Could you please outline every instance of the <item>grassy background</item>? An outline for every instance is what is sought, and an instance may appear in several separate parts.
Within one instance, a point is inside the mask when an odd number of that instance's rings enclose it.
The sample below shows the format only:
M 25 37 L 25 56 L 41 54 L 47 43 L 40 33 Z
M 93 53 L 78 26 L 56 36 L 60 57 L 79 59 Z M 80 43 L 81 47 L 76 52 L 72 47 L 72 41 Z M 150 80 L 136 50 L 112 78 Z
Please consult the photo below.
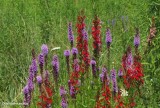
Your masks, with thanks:
M 60 69 L 60 84 L 67 85 L 67 77 L 65 65 L 65 59 L 62 54 L 65 49 L 69 48 L 69 44 L 67 40 L 67 23 L 72 20 L 74 33 L 76 37 L 76 29 L 75 27 L 78 13 L 82 9 L 84 10 L 86 17 L 87 30 L 89 31 L 90 53 L 92 54 L 91 50 L 92 42 L 91 31 L 92 21 L 96 12 L 102 21 L 102 24 L 103 54 L 101 56 L 101 64 L 106 64 L 105 37 L 105 29 L 108 25 L 111 29 L 113 37 L 113 42 L 111 48 L 112 59 L 111 62 L 115 62 L 116 66 L 116 70 L 118 70 L 123 50 L 121 36 L 125 36 L 126 39 L 125 44 L 133 46 L 133 37 L 135 33 L 134 28 L 137 27 L 140 29 L 141 41 L 140 51 L 142 54 L 144 47 L 145 49 L 147 35 L 151 20 L 151 15 L 156 17 L 157 26 L 159 29 L 160 3 L 158 0 L 117 0 L 1 0 L 0 3 L 0 71 L 0 102 L 17 102 L 21 103 L 23 99 L 22 89 L 26 83 L 28 75 L 28 68 L 31 61 L 31 49 L 35 48 L 37 56 L 40 51 L 40 48 L 43 43 L 46 43 L 49 47 L 49 49 L 56 47 L 61 47 L 60 51 L 49 52 L 50 63 L 51 59 L 54 54 L 58 54 L 59 58 L 61 62 Z M 160 77 L 160 67 L 160 49 L 160 39 L 159 37 L 155 39 L 154 44 L 150 49 L 150 53 L 147 55 L 143 61 L 144 65 L 145 77 L 145 83 L 144 92 L 145 96 L 140 100 L 137 107 L 141 108 L 146 106 L 146 108 L 156 108 L 160 107 L 160 80 L 157 78 Z M 92 107 L 92 104 L 94 104 L 94 96 L 92 96 L 93 92 L 90 89 L 84 90 L 84 93 L 88 93 L 84 102 L 78 103 L 80 108 L 87 107 Z M 121 17 L 124 16 L 128 18 L 126 21 L 127 32 L 123 31 Z M 54 107 L 58 108 L 60 101 L 56 101 Z M 110 22 L 115 19 L 115 25 L 113 26 Z M 54 97 L 59 99 L 58 92 Z M 88 79 L 88 83 L 83 87 L 88 87 L 89 81 Z M 37 92 L 34 96 L 38 96 Z M 50 73 L 52 68 L 49 68 Z M 36 102 L 36 98 L 33 102 Z M 144 102 L 142 106 L 142 101 Z M 32 105 L 34 108 L 34 103 Z M 91 99 L 88 98 L 91 96 Z

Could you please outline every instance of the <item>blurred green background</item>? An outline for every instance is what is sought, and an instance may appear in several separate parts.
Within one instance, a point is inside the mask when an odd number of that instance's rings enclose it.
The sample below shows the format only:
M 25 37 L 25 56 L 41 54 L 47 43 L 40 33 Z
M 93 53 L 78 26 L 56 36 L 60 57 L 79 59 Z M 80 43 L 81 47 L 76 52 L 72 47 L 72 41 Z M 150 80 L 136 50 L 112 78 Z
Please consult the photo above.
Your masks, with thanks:
M 103 53 L 101 56 L 101 65 L 106 63 L 105 37 L 106 27 L 110 26 L 113 38 L 113 42 L 111 48 L 111 55 L 112 59 L 111 62 L 116 62 L 116 71 L 120 66 L 120 61 L 123 54 L 123 50 L 121 36 L 124 36 L 126 40 L 124 43 L 127 45 L 133 46 L 133 40 L 135 32 L 135 27 L 140 28 L 141 44 L 139 49 L 142 55 L 144 50 L 146 46 L 147 35 L 148 35 L 151 22 L 151 17 L 155 15 L 157 31 L 160 27 L 160 0 L 0 0 L 0 83 L 0 102 L 23 102 L 23 95 L 22 90 L 25 85 L 27 81 L 28 73 L 28 68 L 31 62 L 31 49 L 34 48 L 37 55 L 40 51 L 40 48 L 43 43 L 46 43 L 50 49 L 49 53 L 49 64 L 54 53 L 58 55 L 61 62 L 60 69 L 60 84 L 66 85 L 67 89 L 67 77 L 65 65 L 65 59 L 63 56 L 63 51 L 68 48 L 70 45 L 67 38 L 67 25 L 70 20 L 73 24 L 74 35 L 76 38 L 76 28 L 77 16 L 80 10 L 84 10 L 84 13 L 86 17 L 85 21 L 89 35 L 89 40 L 90 52 L 92 56 L 92 40 L 91 31 L 92 21 L 96 13 L 98 15 L 102 22 Z M 149 47 L 149 52 L 145 57 L 142 62 L 144 66 L 145 80 L 144 89 L 144 95 L 138 104 L 137 108 L 156 108 L 160 107 L 160 39 L 159 32 L 153 42 L 153 45 Z M 124 21 L 126 26 L 126 30 L 125 32 L 122 26 L 122 17 L 124 17 Z M 61 49 L 57 51 L 52 51 L 50 50 L 55 47 L 61 47 Z M 79 107 L 82 108 L 88 105 L 87 103 L 93 100 L 86 100 L 88 101 Z M 55 104 L 59 106 L 59 103 Z M 51 68 L 49 70 L 51 73 Z M 51 67 L 51 63 L 49 66 Z M 58 108 L 58 106 L 54 108 Z

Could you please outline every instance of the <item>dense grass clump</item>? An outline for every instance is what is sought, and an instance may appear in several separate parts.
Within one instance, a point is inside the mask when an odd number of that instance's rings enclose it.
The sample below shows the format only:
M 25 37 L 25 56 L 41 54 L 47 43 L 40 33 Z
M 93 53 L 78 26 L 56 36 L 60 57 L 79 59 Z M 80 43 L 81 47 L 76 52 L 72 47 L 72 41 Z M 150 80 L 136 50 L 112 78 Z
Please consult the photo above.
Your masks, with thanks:
M 156 108 L 160 107 L 160 84 L 159 75 L 160 55 L 159 21 L 160 13 L 160 2 L 157 0 L 137 0 L 133 1 L 127 0 L 120 0 L 116 1 L 112 0 L 90 0 L 86 1 L 82 0 L 69 0 L 55 1 L 39 0 L 35 1 L 31 0 L 25 1 L 2 0 L 0 4 L 0 32 L 0 48 L 0 78 L 1 82 L 0 93 L 0 107 L 11 107 L 15 108 L 22 107 L 22 105 L 7 105 L 7 103 L 29 103 L 31 108 L 39 107 L 37 105 L 47 105 L 47 107 L 51 107 L 58 108 L 64 105 L 70 108 L 85 108 L 100 107 L 100 105 L 104 105 L 106 107 L 119 107 L 123 105 L 129 107 L 133 106 L 139 108 Z M 132 65 L 132 66 L 140 69 L 143 74 L 137 76 L 135 81 L 129 80 L 126 78 L 130 72 L 124 61 L 129 57 Z M 137 41 L 140 36 L 140 43 Z M 60 47 L 57 51 L 56 47 Z

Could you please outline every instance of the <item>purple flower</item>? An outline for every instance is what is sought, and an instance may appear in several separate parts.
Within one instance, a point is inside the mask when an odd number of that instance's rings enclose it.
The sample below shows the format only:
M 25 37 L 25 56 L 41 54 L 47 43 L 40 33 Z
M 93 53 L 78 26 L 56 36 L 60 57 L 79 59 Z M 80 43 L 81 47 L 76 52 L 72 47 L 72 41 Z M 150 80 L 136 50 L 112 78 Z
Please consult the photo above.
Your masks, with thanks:
M 133 59 L 132 52 L 128 52 L 126 60 L 126 66 L 127 68 L 131 68 L 133 64 Z
M 65 98 L 63 96 L 61 103 L 62 108 L 68 108 L 68 104 Z
M 74 37 L 72 29 L 72 23 L 69 23 L 68 26 L 68 38 L 69 42 L 72 42 L 73 44 Z
M 74 86 L 71 85 L 70 89 L 70 93 L 71 97 L 75 99 L 76 97 L 76 91 L 74 87 Z
M 134 44 L 137 48 L 139 46 L 140 42 L 140 38 L 139 33 L 137 33 L 134 38 Z
M 69 62 L 70 50 L 66 50 L 65 49 L 64 54 L 66 58 L 66 60 L 68 75 L 70 72 L 70 67 Z
M 26 107 L 30 102 L 30 94 L 29 89 L 27 84 L 23 89 L 24 97 L 24 106 Z
M 41 76 L 37 76 L 36 79 L 37 79 L 37 83 L 40 84 L 42 83 L 42 77 Z
M 108 48 L 109 48 L 112 41 L 111 33 L 109 28 L 107 28 L 106 35 L 106 43 Z
M 92 59 L 90 62 L 91 64 L 93 77 L 96 77 L 96 70 L 97 72 L 96 67 L 96 61 Z
M 74 72 L 79 72 L 80 68 L 78 59 L 75 59 L 74 62 Z
M 33 67 L 31 64 L 29 67 L 29 79 L 33 81 L 34 76 L 34 72 Z
M 63 86 L 61 86 L 60 89 L 60 95 L 62 96 L 66 95 L 67 91 L 65 90 Z
M 23 92 L 25 95 L 29 93 L 28 85 L 27 85 L 23 88 Z
M 54 54 L 52 62 L 53 70 L 53 74 L 56 85 L 58 83 L 59 69 L 59 62 L 58 57 L 59 56 L 55 55 Z
M 123 72 L 121 67 L 118 72 L 118 76 L 121 77 L 123 76 Z
M 113 89 L 113 92 L 116 93 L 118 92 L 117 82 L 116 77 L 116 71 L 117 70 L 113 69 L 111 71 L 111 76 Z
M 107 71 L 108 70 L 104 67 L 102 67 L 102 73 L 100 74 L 100 78 L 102 82 L 105 81 L 106 78 L 108 82 L 107 84 L 109 85 L 109 79 L 110 81 Z
M 41 47 L 42 55 L 43 53 L 45 57 L 48 53 L 48 46 L 45 44 L 44 43 Z
M 88 34 L 86 30 L 84 28 L 82 32 L 83 34 L 83 40 L 89 41 L 88 40 Z
M 59 70 L 59 63 L 58 56 L 56 55 L 53 56 L 52 66 L 55 67 L 55 71 L 58 72 Z
M 72 54 L 78 54 L 78 52 L 77 48 L 72 48 Z
M 38 57 L 39 66 L 40 65 L 42 65 L 43 67 L 44 63 L 44 57 L 43 53 L 40 53 Z
M 38 71 L 37 66 L 36 59 L 32 59 L 32 66 L 34 74 L 35 76 L 37 73 L 37 69 Z
M 70 50 L 65 50 L 64 53 L 65 56 L 70 56 Z
M 28 80 L 28 88 L 30 92 L 34 89 L 33 81 L 29 79 Z

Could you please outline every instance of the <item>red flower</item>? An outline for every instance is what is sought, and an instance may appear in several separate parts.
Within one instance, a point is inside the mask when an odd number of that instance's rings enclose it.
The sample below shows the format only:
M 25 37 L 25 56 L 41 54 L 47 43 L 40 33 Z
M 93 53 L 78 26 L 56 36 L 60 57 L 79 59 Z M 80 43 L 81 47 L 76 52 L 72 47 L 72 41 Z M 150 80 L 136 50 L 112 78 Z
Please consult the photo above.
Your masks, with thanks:
M 100 32 L 100 28 L 101 28 L 100 24 L 100 20 L 96 15 L 94 21 L 93 19 L 92 33 L 93 41 L 94 55 L 95 58 L 98 58 L 99 54 L 101 50 L 101 39 L 100 34 L 101 36 Z

